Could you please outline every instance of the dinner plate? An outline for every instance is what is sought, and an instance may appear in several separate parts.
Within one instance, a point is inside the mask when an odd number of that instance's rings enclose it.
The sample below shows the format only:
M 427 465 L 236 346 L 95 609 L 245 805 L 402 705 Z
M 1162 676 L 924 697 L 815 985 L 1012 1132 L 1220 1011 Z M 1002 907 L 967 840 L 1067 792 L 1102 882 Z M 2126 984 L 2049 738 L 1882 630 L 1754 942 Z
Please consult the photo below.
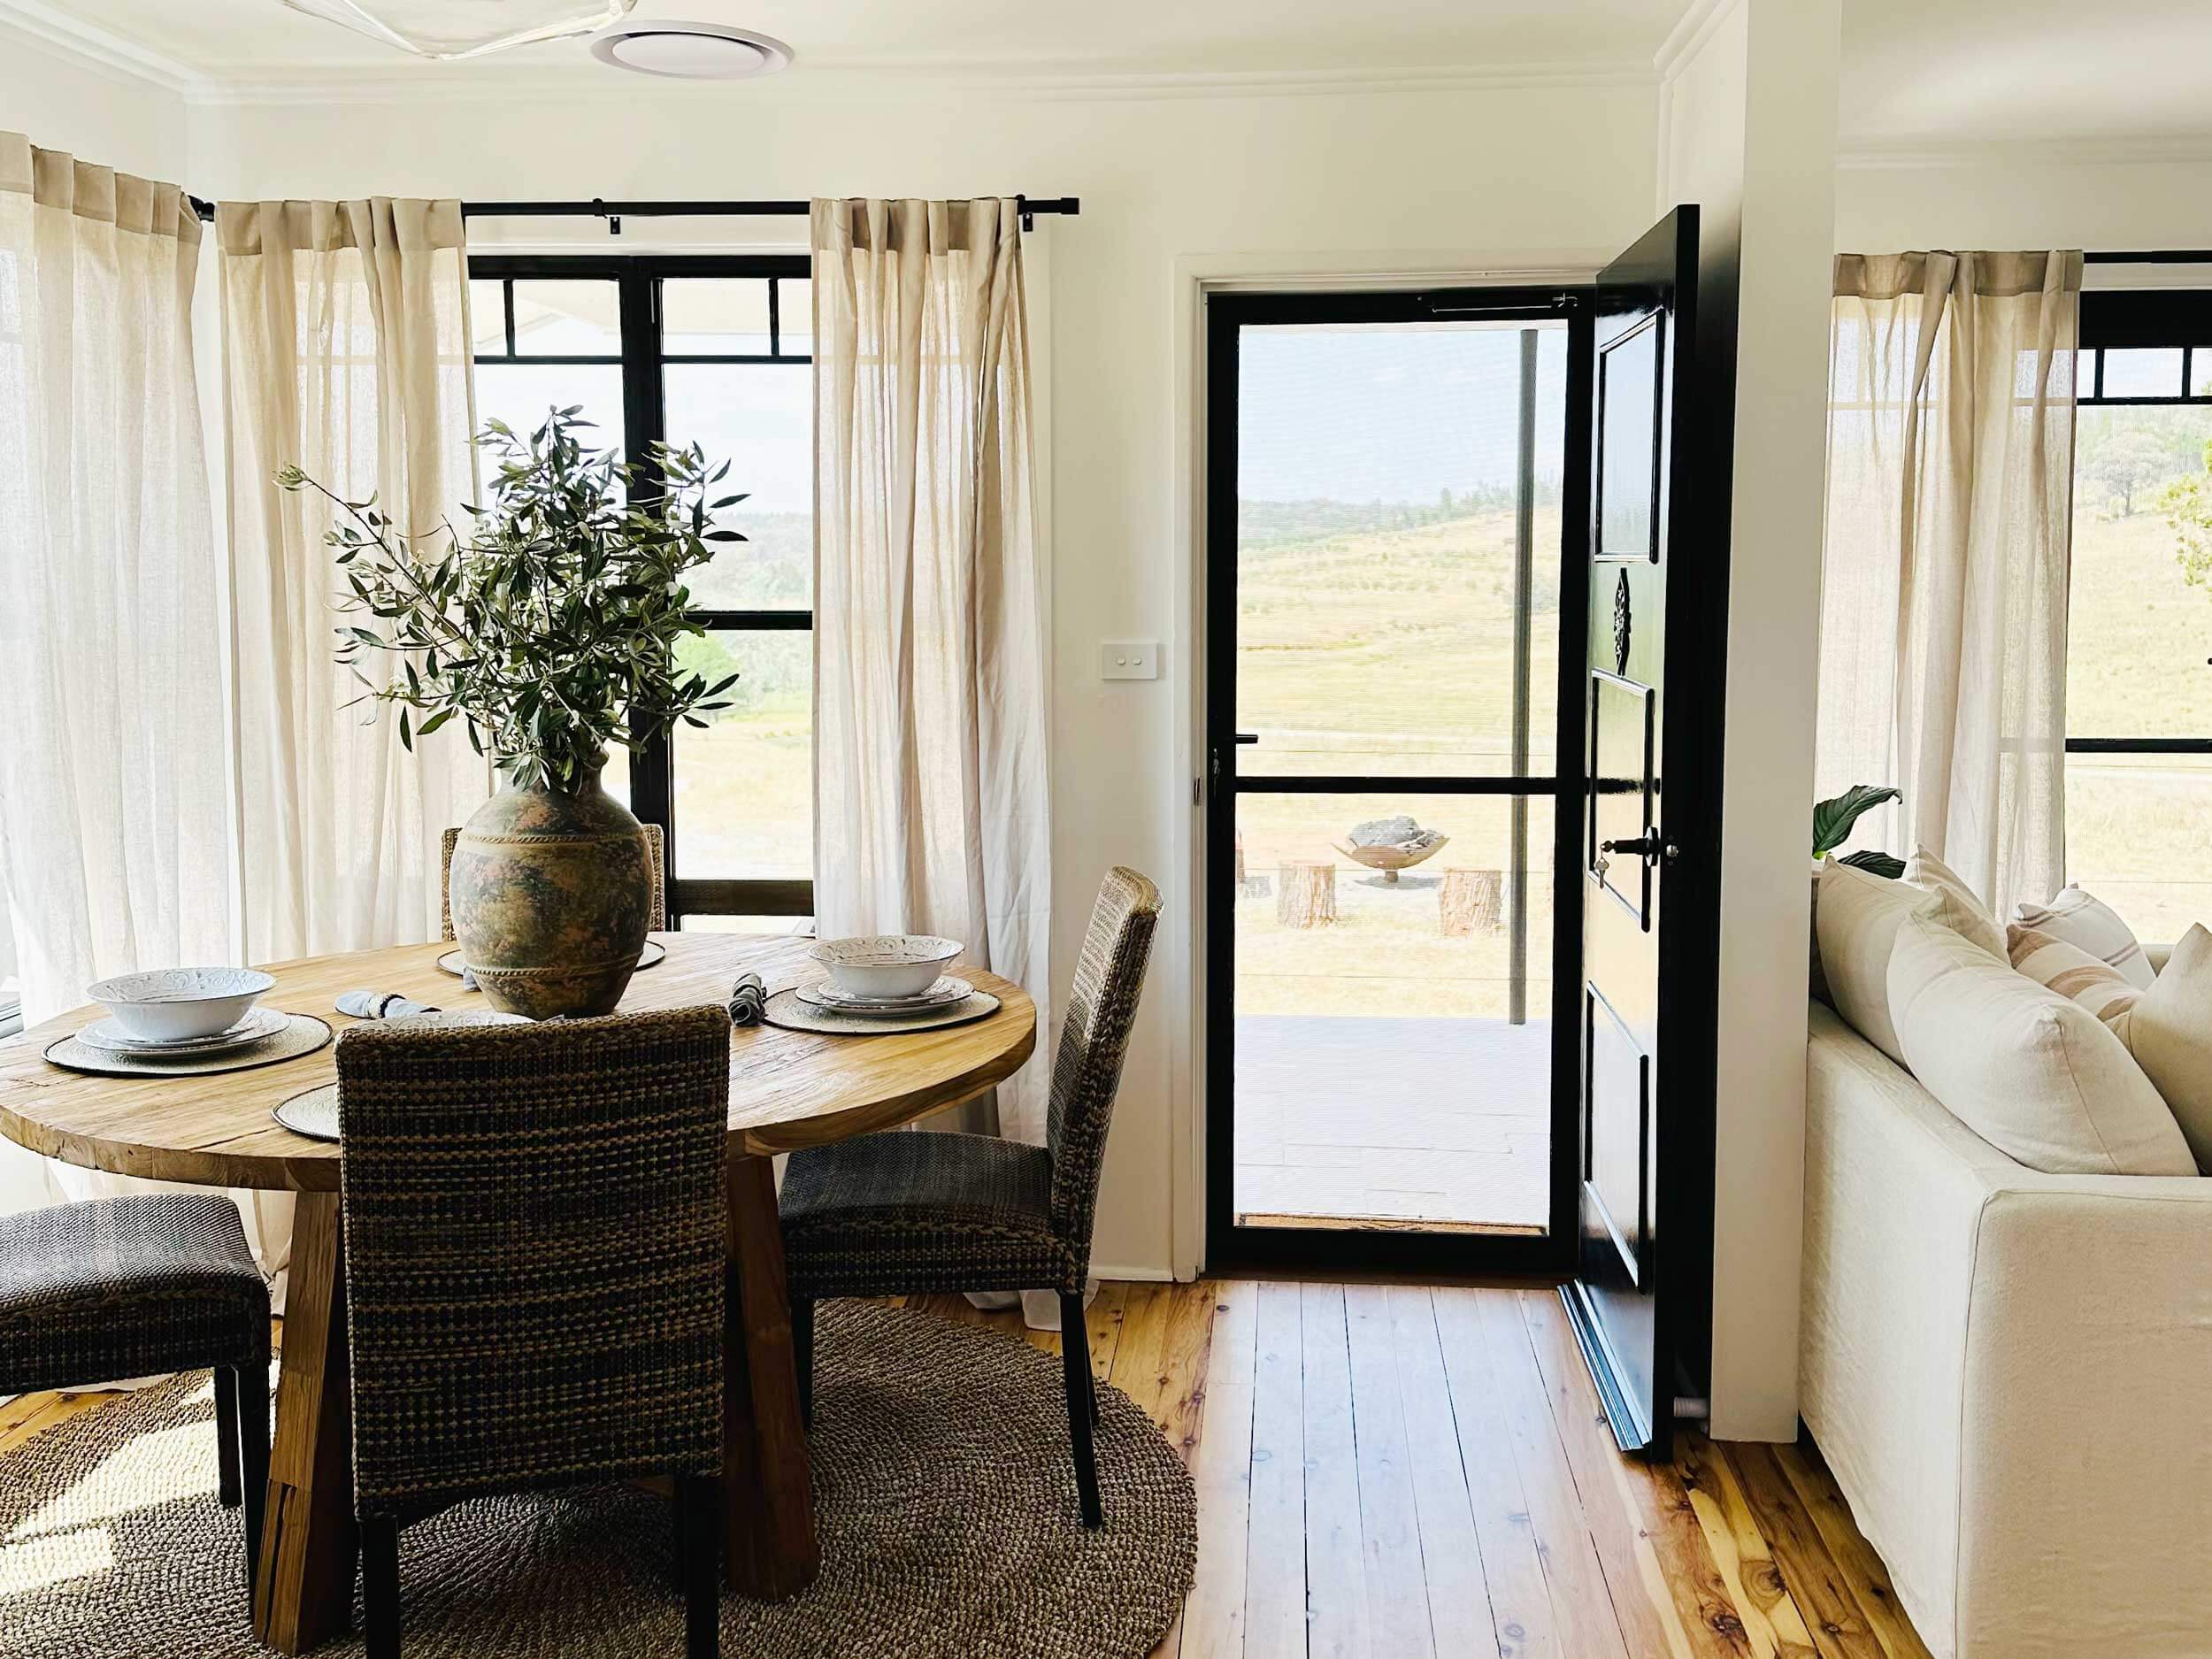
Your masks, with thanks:
M 827 980 L 795 987 L 796 1000 L 813 1007 L 854 1015 L 895 1017 L 926 1012 L 954 1005 L 973 994 L 975 988 L 967 980 L 953 976 L 943 976 L 926 990 L 912 996 L 890 999 L 859 997 Z
M 280 1010 L 257 1006 L 235 1025 L 214 1035 L 169 1041 L 152 1041 L 130 1035 L 111 1018 L 95 1022 L 78 1033 L 78 1040 L 88 1047 L 105 1052 L 150 1057 L 184 1057 L 219 1054 L 263 1040 L 286 1028 L 290 1017 Z

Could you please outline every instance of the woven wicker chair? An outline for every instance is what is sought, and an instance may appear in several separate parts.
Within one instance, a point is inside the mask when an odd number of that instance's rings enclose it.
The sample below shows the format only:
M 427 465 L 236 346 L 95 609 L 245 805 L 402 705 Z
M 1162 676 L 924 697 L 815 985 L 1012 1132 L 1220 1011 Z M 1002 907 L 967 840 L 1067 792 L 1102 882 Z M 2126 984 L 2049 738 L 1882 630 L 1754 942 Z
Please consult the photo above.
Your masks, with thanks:
M 0 1395 L 93 1386 L 165 1372 L 212 1368 L 219 1448 L 219 1501 L 243 1509 L 249 1604 L 263 1529 L 270 1446 L 268 1379 L 271 1329 L 269 1293 L 247 1245 L 238 1210 L 229 1200 L 209 1194 L 126 1195 L 0 1217 Z
M 525 1490 L 672 1474 L 692 1659 L 717 1652 L 726 1244 L 724 1187 L 731 1031 L 726 1012 L 708 1007 L 535 1025 L 348 1029 L 337 1046 L 357 1512 L 362 1524 L 364 1631 L 372 1659 L 398 1653 L 398 1532 L 403 1522 L 462 1499 Z
M 1088 926 L 1053 1069 L 1046 1147 L 1032 1147 L 986 1135 L 887 1133 L 791 1155 L 780 1200 L 803 1401 L 810 1412 L 813 1302 L 820 1297 L 1049 1288 L 1060 1296 L 1064 1379 L 1077 1484 L 1085 1525 L 1102 1525 L 1092 1436 L 1097 1409 L 1083 1305 L 1101 1169 L 1110 1116 L 1160 907 L 1159 891 L 1144 875 L 1117 866 L 1105 878 Z
M 665 893 L 666 889 L 665 841 L 662 826 L 649 822 L 641 825 L 647 837 L 649 865 L 651 872 L 652 895 L 648 922 L 649 933 L 666 930 Z M 442 937 L 449 942 L 457 938 L 450 906 L 450 867 L 461 829 L 450 826 L 442 833 Z

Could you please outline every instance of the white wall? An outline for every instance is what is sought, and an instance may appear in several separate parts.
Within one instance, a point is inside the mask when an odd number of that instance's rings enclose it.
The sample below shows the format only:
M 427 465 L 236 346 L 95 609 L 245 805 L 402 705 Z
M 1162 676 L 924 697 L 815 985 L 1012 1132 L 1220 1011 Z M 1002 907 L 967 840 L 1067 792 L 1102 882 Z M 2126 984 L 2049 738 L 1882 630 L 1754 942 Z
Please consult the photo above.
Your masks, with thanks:
M 1809 849 L 1825 425 L 1825 383 L 1839 0 L 1722 0 L 1671 65 L 1663 102 L 1661 203 L 1700 202 L 1702 206 L 1701 286 L 1717 297 L 1736 285 L 1730 578 L 1723 805 L 1711 1427 L 1721 1439 L 1793 1440 L 1801 1232 Z
M 1985 146 L 1914 158 L 1848 157 L 1837 174 L 1835 239 L 1838 250 L 1872 253 L 1924 249 L 2137 249 L 2212 247 L 2212 145 L 2193 159 L 2139 156 L 2085 145 L 2077 147 L 2085 159 L 2069 162 L 2067 150 L 2039 145 Z
M 1178 595 L 1190 589 L 1174 499 L 1176 465 L 1178 258 L 1258 255 L 1279 270 L 1556 263 L 1564 250 L 1594 260 L 1648 224 L 1655 108 L 1649 86 L 1611 84 L 1306 95 L 1059 98 L 964 92 L 814 100 L 786 87 L 712 90 L 625 81 L 621 100 L 215 108 L 196 112 L 200 193 L 266 195 L 432 194 L 475 197 L 933 196 L 1023 191 L 1082 197 L 1080 218 L 1039 222 L 1049 252 L 1056 964 L 1064 986 L 1100 872 L 1117 861 L 1155 873 L 1171 905 L 1118 1110 L 1094 1259 L 1102 1272 L 1164 1274 L 1179 1266 L 1171 1217 L 1190 1197 L 1185 1112 L 1201 1102 L 1177 1029 L 1192 1018 L 1191 918 L 1197 902 L 1182 864 L 1194 820 L 1190 773 L 1178 766 L 1177 675 L 1193 672 L 1194 641 L 1175 638 Z M 1095 677 L 1102 637 L 1167 641 L 1170 680 L 1107 685 Z M 755 244 L 799 234 L 796 220 L 738 227 Z

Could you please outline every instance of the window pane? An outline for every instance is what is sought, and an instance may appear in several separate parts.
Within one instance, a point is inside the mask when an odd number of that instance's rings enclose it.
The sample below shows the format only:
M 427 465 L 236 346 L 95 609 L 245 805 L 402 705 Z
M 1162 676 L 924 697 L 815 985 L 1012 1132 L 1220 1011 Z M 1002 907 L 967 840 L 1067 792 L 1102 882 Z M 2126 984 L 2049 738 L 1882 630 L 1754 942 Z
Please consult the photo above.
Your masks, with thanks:
M 506 350 L 503 284 L 496 280 L 475 280 L 469 283 L 472 336 L 475 353 L 504 355 Z
M 811 879 L 813 874 L 811 756 L 811 634 L 798 631 L 724 632 L 684 640 L 677 649 L 678 664 L 715 680 L 736 672 L 741 678 L 725 695 L 733 707 L 708 718 L 706 730 L 680 726 L 672 740 L 679 871 L 684 879 Z
M 2112 349 L 2105 351 L 2102 396 L 2178 396 L 2183 395 L 2182 353 L 2179 348 Z
M 724 493 L 746 493 L 748 499 L 716 518 L 749 539 L 721 549 L 710 565 L 693 572 L 688 581 L 695 604 L 710 609 L 805 609 L 811 603 L 812 540 L 811 375 L 807 365 L 674 365 L 664 371 L 669 442 L 699 442 L 710 461 L 732 463 Z
M 778 296 L 778 319 L 781 356 L 810 356 L 812 349 L 811 279 L 780 279 Z
M 2110 904 L 2146 941 L 2175 941 L 2193 924 L 2212 913 L 2212 756 L 2072 754 L 2067 757 L 2067 878 Z
M 2078 350 L 2077 360 L 2077 398 L 2085 400 L 2095 396 L 2095 373 L 2098 353 L 2092 349 Z
M 2068 731 L 2073 736 L 2212 736 L 2212 585 L 2191 585 L 2174 514 L 2192 492 L 2200 511 L 2212 516 L 2212 476 L 2206 473 L 2206 445 L 2212 441 L 2212 409 L 2174 405 L 2160 407 L 2085 408 L 2078 411 L 2072 533 L 2068 673 Z
M 612 280 L 518 280 L 514 284 L 517 349 L 518 355 L 601 356 L 619 359 L 621 346 L 618 287 Z
M 489 364 L 476 365 L 476 386 L 479 427 L 495 419 L 503 421 L 523 441 L 545 422 L 550 409 L 582 405 L 581 419 L 594 422 L 594 430 L 583 434 L 583 441 L 594 449 L 619 449 L 623 442 L 623 377 L 619 365 L 562 365 Z M 479 450 L 479 475 L 487 486 L 496 472 L 495 457 L 488 450 Z
M 1245 774 L 1507 774 L 1514 764 L 1517 632 L 1526 626 L 1527 678 L 1522 734 L 1532 773 L 1550 772 L 1555 740 L 1565 392 L 1565 329 L 1557 324 L 1263 325 L 1241 330 L 1239 398 L 1237 724 L 1260 739 L 1238 757 Z M 1519 605 L 1519 425 L 1522 335 L 1531 331 L 1538 341 L 1526 615 Z
M 700 354 L 765 355 L 770 352 L 769 280 L 763 278 L 740 279 L 671 279 L 664 283 L 664 351 L 671 355 Z
M 725 915 L 692 913 L 681 918 L 679 927 L 682 932 L 733 933 L 789 936 L 812 936 L 815 925 L 812 916 Z
M 1236 797 L 1240 883 L 1234 908 L 1235 1089 L 1233 1193 L 1240 1225 L 1308 1225 L 1417 1222 L 1540 1233 L 1548 1223 L 1555 803 L 1548 796 L 1249 794 Z M 1402 816 L 1448 839 L 1430 856 L 1390 878 L 1346 854 L 1355 826 Z M 1517 965 L 1513 950 L 1517 921 L 1526 952 Z M 1516 861 L 1516 814 L 1526 838 Z
M 2190 359 L 2191 395 L 2197 396 L 2212 396 L 2212 346 L 2199 346 L 2192 350 Z

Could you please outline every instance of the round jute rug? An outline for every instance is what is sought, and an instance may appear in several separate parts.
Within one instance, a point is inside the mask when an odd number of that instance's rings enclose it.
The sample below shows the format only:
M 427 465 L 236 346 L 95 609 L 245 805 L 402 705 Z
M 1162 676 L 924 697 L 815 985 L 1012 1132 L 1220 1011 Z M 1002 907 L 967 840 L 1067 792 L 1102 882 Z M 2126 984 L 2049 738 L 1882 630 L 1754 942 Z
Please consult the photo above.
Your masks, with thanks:
M 1192 1480 L 1149 1419 L 1120 1392 L 1102 1385 L 1097 1450 L 1106 1526 L 1087 1533 L 1078 1514 L 1057 1359 L 1010 1335 L 872 1304 L 839 1301 L 819 1309 L 812 1455 L 823 1570 L 810 1590 L 787 1603 L 764 1606 L 726 1591 L 720 1617 L 727 1659 L 1137 1659 L 1166 1632 L 1193 1578 L 1196 1536 Z M 114 1402 L 42 1433 L 0 1461 L 0 1659 L 219 1659 L 265 1654 L 248 1626 L 240 1514 L 216 1504 L 213 1406 L 209 1374 L 196 1373 Z M 669 1505 L 634 1488 L 610 1486 L 460 1505 L 403 1532 L 403 1651 L 410 1659 L 611 1659 L 680 1655 L 683 1644 Z M 358 1655 L 354 1640 L 318 1651 Z

